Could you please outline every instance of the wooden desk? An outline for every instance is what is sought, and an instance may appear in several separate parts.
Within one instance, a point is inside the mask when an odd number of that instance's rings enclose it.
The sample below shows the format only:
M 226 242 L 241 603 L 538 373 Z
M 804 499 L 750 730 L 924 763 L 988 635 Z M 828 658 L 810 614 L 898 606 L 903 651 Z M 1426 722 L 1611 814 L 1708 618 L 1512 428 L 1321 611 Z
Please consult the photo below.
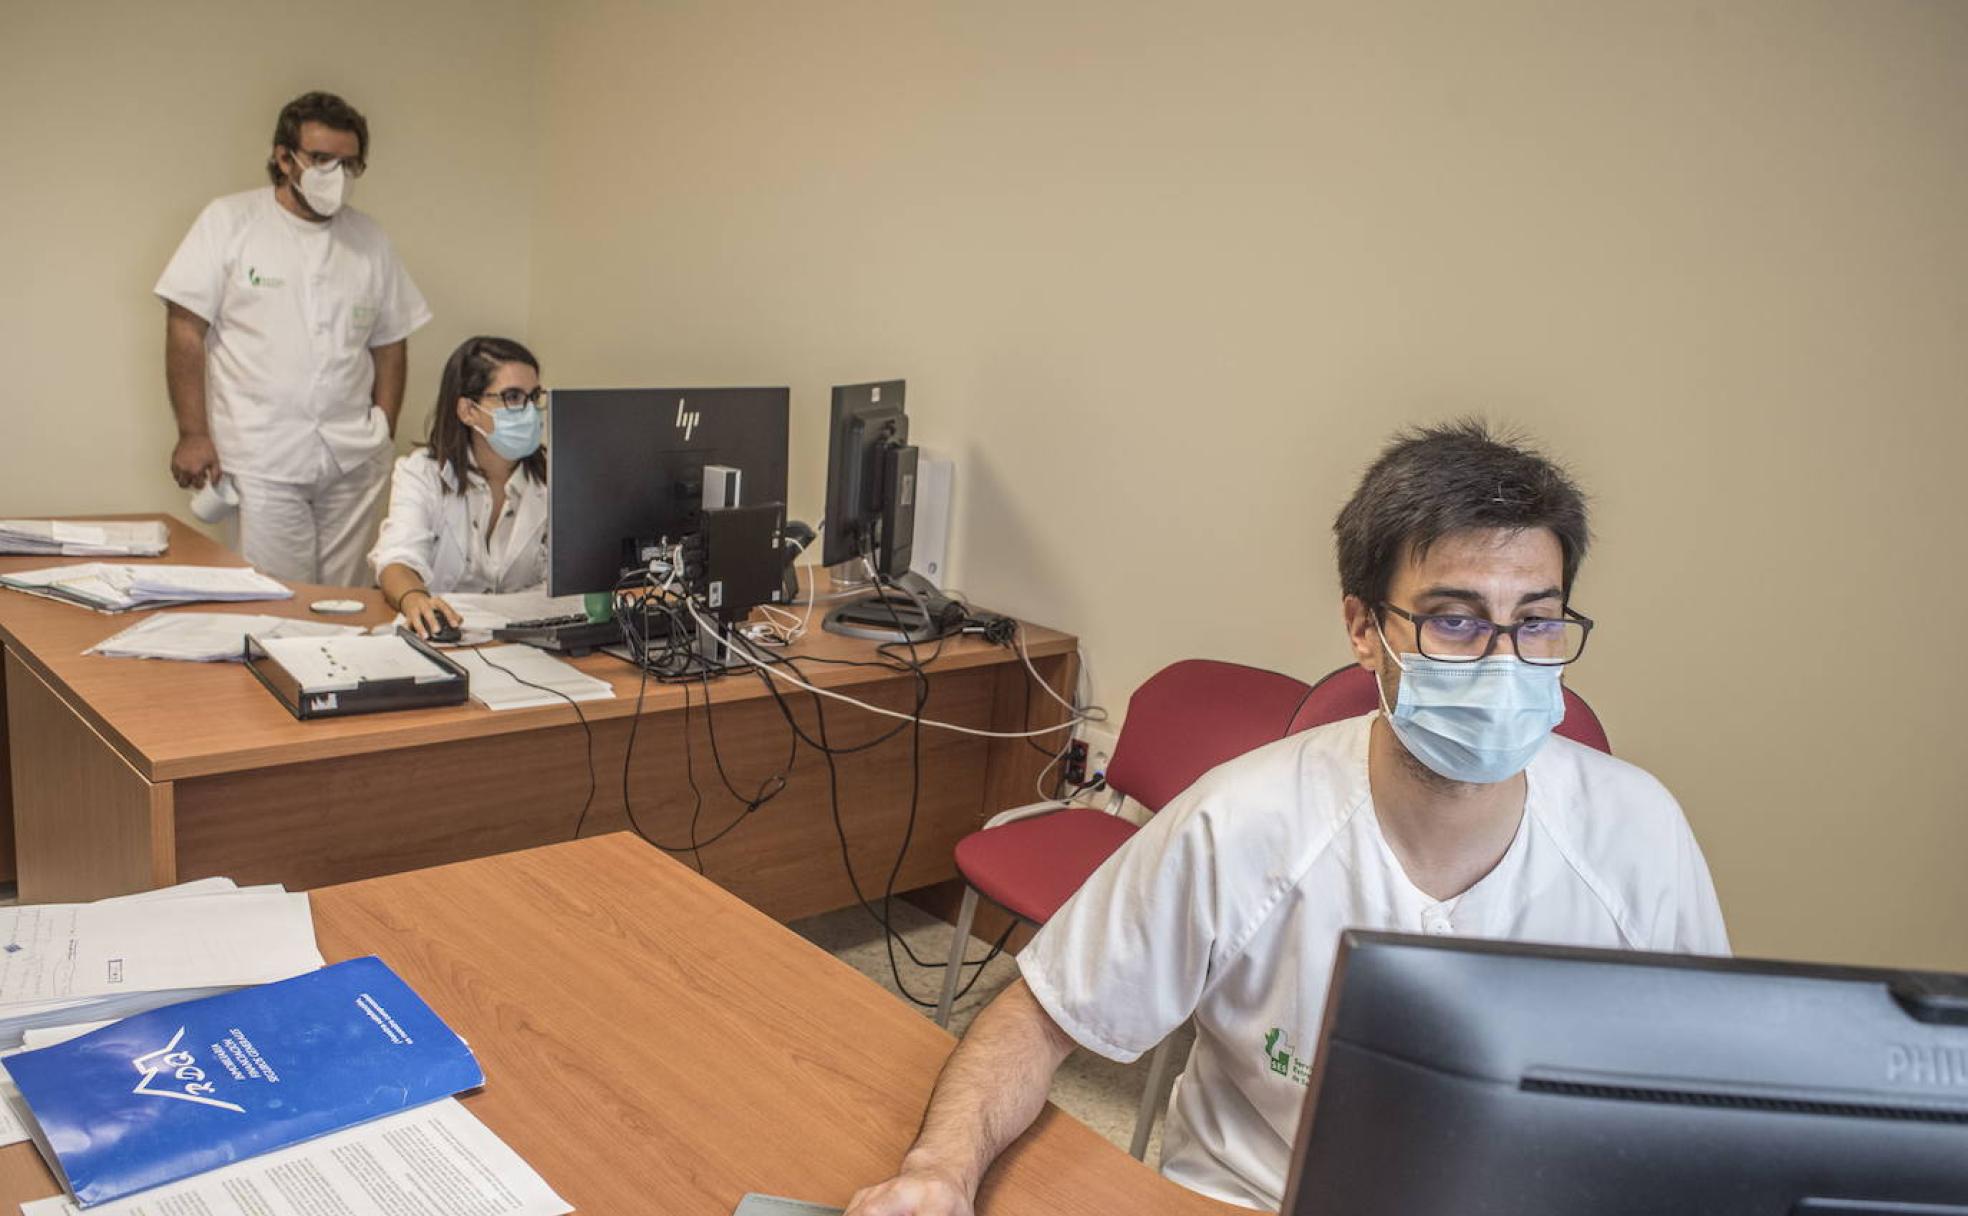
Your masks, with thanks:
M 88 899 L 217 874 L 303 889 L 571 839 L 589 788 L 588 740 L 571 706 L 493 713 L 473 705 L 299 723 L 240 666 L 101 658 L 82 651 L 136 621 L 0 589 L 0 624 L 20 899 L 29 902 Z M 792 736 L 778 705 L 751 673 L 686 686 L 646 684 L 628 664 L 597 654 L 575 665 L 613 684 L 617 698 L 581 706 L 593 731 L 594 794 L 585 834 L 626 828 L 625 789 L 641 830 L 667 846 L 687 844 L 700 789 L 699 839 L 715 834 L 745 809 L 720 781 L 717 762 L 746 796 L 786 765 Z M 852 904 L 822 755 L 801 744 L 785 791 L 702 855 L 712 879 L 784 920 Z M 1030 800 L 1044 757 L 1021 740 L 991 740 L 925 728 L 919 817 L 898 891 L 951 879 L 953 844 L 995 811 Z M 1059 721 L 1058 706 L 1034 690 L 1015 652 L 968 637 L 947 642 L 932 671 L 927 715 L 969 726 L 1012 730 Z M 880 892 L 901 841 L 911 801 L 910 730 L 883 745 L 836 760 L 848 851 L 865 892 Z M 896 710 L 911 708 L 914 681 L 887 669 L 808 666 L 811 681 Z M 309 617 L 309 602 L 327 596 L 363 599 L 364 615 L 337 619 L 372 625 L 390 618 L 376 590 L 297 586 L 294 600 L 200 608 Z M 1034 627 L 1026 634 L 1035 668 L 1063 692 L 1075 676 L 1074 638 Z M 232 553 L 173 519 L 170 563 L 239 564 Z M 833 744 L 867 740 L 895 723 L 831 702 L 825 721 Z M 820 632 L 817 622 L 793 654 L 836 659 L 871 659 L 874 644 Z M 788 696 L 809 735 L 817 729 L 811 696 Z M 48 566 L 49 558 L 0 558 L 0 569 Z
M 487 1086 L 464 1102 L 584 1215 L 728 1216 L 743 1193 L 754 1190 L 840 1205 L 859 1187 L 891 1173 L 914 1134 L 937 1071 L 954 1043 L 950 1036 L 868 980 L 631 836 L 615 835 L 315 891 L 316 934 L 329 960 L 379 954 L 470 1042 L 486 1070 Z M 1225 1216 L 1236 1211 L 1170 1183 L 1050 1105 L 986 1180 L 981 1216 Z M 30 1144 L 0 1148 L 0 1210 L 58 1190 Z

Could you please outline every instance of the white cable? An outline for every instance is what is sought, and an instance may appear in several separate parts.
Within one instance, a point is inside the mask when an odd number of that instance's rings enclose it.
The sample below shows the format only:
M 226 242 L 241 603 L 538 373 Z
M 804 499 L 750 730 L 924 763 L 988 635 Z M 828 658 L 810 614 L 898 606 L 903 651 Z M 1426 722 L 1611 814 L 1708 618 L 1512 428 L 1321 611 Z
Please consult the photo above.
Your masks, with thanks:
M 1053 726 L 1018 732 L 1006 732 L 977 729 L 900 712 L 871 704 L 847 695 L 813 685 L 747 653 L 742 646 L 728 645 L 727 651 L 774 677 L 808 692 L 852 705 L 871 713 L 905 722 L 921 721 L 922 725 L 976 737 L 1010 739 L 1030 738 L 1072 729 L 1084 717 L 1078 716 Z M 686 607 L 701 627 L 708 624 L 697 611 L 695 603 L 686 601 Z M 739 638 L 749 645 L 750 640 Z
M 1037 671 L 1030 658 L 1024 641 L 1024 622 L 1018 621 L 1014 637 L 1015 647 L 1024 665 L 1034 681 L 1038 683 L 1054 701 L 1066 709 L 1074 716 L 1073 721 L 1078 722 L 1082 721 L 1099 723 L 1109 720 L 1105 707 L 1090 707 L 1083 709 L 1062 697 L 1052 687 Z

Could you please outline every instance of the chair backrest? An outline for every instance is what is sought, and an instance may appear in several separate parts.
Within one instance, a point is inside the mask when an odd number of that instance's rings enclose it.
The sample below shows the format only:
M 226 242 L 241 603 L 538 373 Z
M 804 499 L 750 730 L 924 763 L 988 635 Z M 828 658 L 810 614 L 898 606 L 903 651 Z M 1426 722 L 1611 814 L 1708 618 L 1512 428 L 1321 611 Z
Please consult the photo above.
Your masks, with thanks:
M 1130 698 L 1127 715 L 1106 772 L 1108 785 L 1155 812 L 1209 770 L 1251 749 L 1285 736 L 1309 688 L 1303 681 L 1276 672 L 1213 660 L 1182 660 L 1162 669 L 1139 687 Z
M 1362 715 L 1378 709 L 1380 703 L 1372 672 L 1357 665 L 1349 665 L 1330 673 L 1313 686 L 1296 712 L 1287 733 L 1294 733 L 1331 722 Z M 1568 687 L 1564 691 L 1567 714 L 1554 732 L 1608 754 L 1612 751 L 1606 732 L 1593 710 L 1580 695 Z

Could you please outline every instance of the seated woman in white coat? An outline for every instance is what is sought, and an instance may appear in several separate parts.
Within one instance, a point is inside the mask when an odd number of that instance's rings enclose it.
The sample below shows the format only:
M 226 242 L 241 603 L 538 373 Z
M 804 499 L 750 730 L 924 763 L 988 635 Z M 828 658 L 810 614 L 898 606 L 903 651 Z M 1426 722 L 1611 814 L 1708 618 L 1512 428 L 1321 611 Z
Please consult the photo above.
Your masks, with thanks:
M 541 443 L 545 394 L 540 385 L 538 360 L 522 345 L 508 339 L 481 336 L 468 339 L 451 355 L 442 377 L 427 443 L 395 464 L 388 516 L 369 558 L 386 600 L 421 637 L 462 620 L 442 596 L 451 593 L 504 593 L 534 588 L 546 578 L 547 454 Z

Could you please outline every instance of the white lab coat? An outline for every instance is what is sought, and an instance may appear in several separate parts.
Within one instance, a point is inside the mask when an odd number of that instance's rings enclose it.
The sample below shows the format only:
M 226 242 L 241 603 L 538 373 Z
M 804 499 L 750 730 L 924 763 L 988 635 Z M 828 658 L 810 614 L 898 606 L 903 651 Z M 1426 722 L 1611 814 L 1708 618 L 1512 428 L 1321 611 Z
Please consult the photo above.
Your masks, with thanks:
M 422 448 L 395 462 L 388 513 L 368 560 L 377 576 L 387 565 L 400 563 L 417 572 L 433 594 L 516 592 L 545 582 L 549 498 L 546 484 L 536 482 L 522 469 L 515 469 L 507 484 L 505 509 L 498 521 L 490 520 L 492 489 L 474 466 L 460 494 L 451 469 Z
M 155 286 L 155 293 L 207 321 L 206 396 L 213 441 L 225 471 L 263 481 L 316 485 L 334 474 L 365 474 L 391 443 L 386 418 L 371 404 L 375 369 L 369 349 L 400 342 L 431 319 L 430 310 L 378 224 L 357 209 L 345 208 L 324 224 L 303 220 L 280 207 L 271 186 L 217 199 L 202 211 Z
M 1413 885 L 1380 832 L 1367 779 L 1371 714 L 1279 740 L 1211 771 L 1165 808 L 1099 869 L 1018 957 L 1022 975 L 1041 1006 L 1081 1045 L 1112 1060 L 1131 1061 L 1194 1015 L 1197 1043 L 1171 1100 L 1161 1169 L 1179 1183 L 1223 1200 L 1275 1210 L 1280 1204 L 1342 929 L 1359 928 L 1632 949 L 1727 954 L 1728 942 L 1706 863 L 1676 801 L 1655 779 L 1637 767 L 1554 734 L 1529 765 L 1525 811 L 1517 834 L 1497 868 L 1457 898 L 1437 902 Z

